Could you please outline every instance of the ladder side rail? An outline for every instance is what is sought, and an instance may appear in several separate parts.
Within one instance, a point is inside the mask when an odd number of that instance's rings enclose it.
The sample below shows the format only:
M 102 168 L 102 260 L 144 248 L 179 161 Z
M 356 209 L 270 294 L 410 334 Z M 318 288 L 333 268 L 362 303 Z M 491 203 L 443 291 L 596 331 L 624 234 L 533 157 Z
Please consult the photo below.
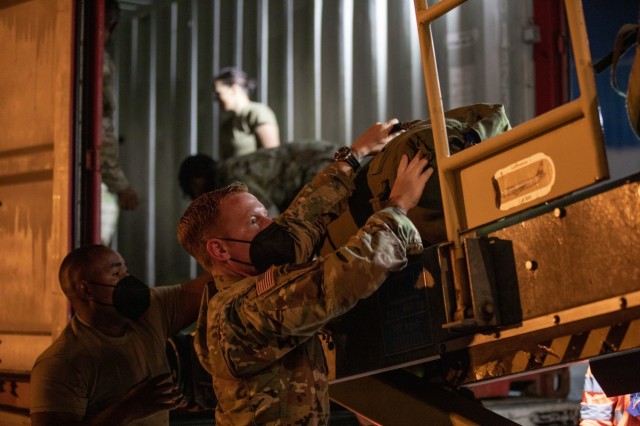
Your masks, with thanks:
M 431 20 L 435 19 L 467 0 L 443 0 L 430 9 L 427 4 L 426 0 L 414 0 L 416 11 L 423 69 L 426 88 L 437 163 L 450 156 L 440 85 L 437 68 L 437 64 L 431 30 Z M 447 237 L 451 245 L 449 253 L 454 284 L 456 288 L 456 308 L 454 318 L 461 320 L 465 317 L 465 311 L 470 305 L 465 257 L 459 234 L 460 229 L 458 212 L 462 211 L 456 206 L 456 177 L 454 173 L 438 167 L 438 169 Z M 436 12 L 429 13 L 429 9 Z
M 583 114 L 591 125 L 591 134 L 601 136 L 589 138 L 588 142 L 592 143 L 594 149 L 604 150 L 604 145 L 601 138 L 602 132 L 600 122 L 597 91 L 591 54 L 588 41 L 588 37 L 582 4 L 582 0 L 565 0 L 565 5 L 570 35 L 576 67 L 576 71 L 580 93 L 578 100 L 581 102 Z M 598 179 L 609 175 L 608 166 L 606 159 L 606 154 L 599 157 L 599 174 Z

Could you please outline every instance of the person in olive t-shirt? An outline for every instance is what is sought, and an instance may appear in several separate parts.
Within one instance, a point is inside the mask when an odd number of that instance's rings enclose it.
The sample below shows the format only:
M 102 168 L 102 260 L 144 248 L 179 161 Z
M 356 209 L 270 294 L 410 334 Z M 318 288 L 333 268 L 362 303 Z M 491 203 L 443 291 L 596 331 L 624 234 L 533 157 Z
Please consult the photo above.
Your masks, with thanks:
M 251 100 L 250 95 L 256 86 L 255 80 L 249 78 L 245 72 L 236 68 L 224 68 L 214 79 L 214 90 L 221 109 L 225 112 L 222 117 L 220 131 L 220 155 L 223 159 L 251 153 L 260 148 L 272 148 L 280 145 L 279 128 L 275 114 L 268 106 Z

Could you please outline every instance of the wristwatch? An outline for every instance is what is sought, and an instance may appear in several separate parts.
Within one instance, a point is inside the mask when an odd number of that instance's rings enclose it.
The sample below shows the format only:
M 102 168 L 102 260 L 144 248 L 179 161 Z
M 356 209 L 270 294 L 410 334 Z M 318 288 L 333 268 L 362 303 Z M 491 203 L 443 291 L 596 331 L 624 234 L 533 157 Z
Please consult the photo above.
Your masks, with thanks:
M 356 173 L 360 168 L 360 164 L 353 154 L 352 150 L 347 146 L 343 146 L 338 149 L 335 154 L 334 158 L 336 162 L 342 161 L 346 162 Z

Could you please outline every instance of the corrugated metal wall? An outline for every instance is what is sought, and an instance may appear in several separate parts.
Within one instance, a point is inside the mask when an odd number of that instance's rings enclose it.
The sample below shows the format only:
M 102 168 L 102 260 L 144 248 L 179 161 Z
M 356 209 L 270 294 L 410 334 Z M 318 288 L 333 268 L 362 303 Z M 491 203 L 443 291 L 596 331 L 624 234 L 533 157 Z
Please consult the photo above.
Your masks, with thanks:
M 195 274 L 196 266 L 178 245 L 175 234 L 176 224 L 188 203 L 181 193 L 177 181 L 178 164 L 187 156 L 197 151 L 217 156 L 218 109 L 210 83 L 219 68 L 236 64 L 258 79 L 258 88 L 254 98 L 271 106 L 279 119 L 282 142 L 313 138 L 348 144 L 371 124 L 394 116 L 403 121 L 428 117 L 413 4 L 410 0 L 167 0 L 145 1 L 121 0 L 123 14 L 112 49 L 117 68 L 118 115 L 116 124 L 121 136 L 121 161 L 142 201 L 138 211 L 122 213 L 116 246 L 128 262 L 131 272 L 152 283 L 165 284 L 183 280 Z M 531 20 L 531 1 L 487 0 L 469 2 L 436 23 L 433 29 L 445 109 L 477 102 L 504 103 L 514 125 L 532 117 L 534 93 L 530 42 L 524 36 Z

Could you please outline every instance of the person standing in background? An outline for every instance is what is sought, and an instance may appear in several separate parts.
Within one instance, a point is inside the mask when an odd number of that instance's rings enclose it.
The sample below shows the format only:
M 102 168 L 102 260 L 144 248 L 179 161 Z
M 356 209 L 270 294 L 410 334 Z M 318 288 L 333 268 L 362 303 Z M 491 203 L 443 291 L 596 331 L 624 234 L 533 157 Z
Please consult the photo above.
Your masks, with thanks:
M 100 166 L 102 182 L 101 189 L 101 240 L 104 245 L 110 245 L 117 228 L 120 209 L 125 210 L 134 210 L 138 207 L 139 201 L 137 192 L 131 186 L 126 175 L 119 162 L 119 141 L 114 129 L 114 115 L 117 105 L 113 88 L 113 80 L 115 72 L 115 66 L 107 48 L 119 19 L 120 8 L 116 0 L 105 0 L 104 35 L 103 84 L 103 94 L 102 129 L 100 151 Z
M 594 376 L 590 367 L 586 370 L 580 414 L 580 426 L 640 426 L 640 393 L 627 394 L 612 396 L 607 396 Z
M 214 91 L 221 108 L 225 113 L 220 124 L 220 158 L 225 159 L 254 152 L 260 148 L 273 148 L 280 145 L 279 128 L 275 114 L 268 106 L 251 100 L 250 95 L 256 87 L 256 82 L 240 69 L 230 67 L 222 69 L 214 79 Z
M 253 153 L 217 161 L 205 154 L 201 153 L 187 157 L 181 164 L 179 171 L 179 183 L 184 193 L 192 200 L 206 192 L 223 187 L 235 181 L 241 181 L 248 187 L 250 192 L 258 198 L 272 215 L 276 215 L 284 211 L 302 188 L 308 182 L 327 165 L 334 161 L 334 153 L 340 146 L 328 141 L 307 140 L 290 142 L 273 149 L 260 149 Z

